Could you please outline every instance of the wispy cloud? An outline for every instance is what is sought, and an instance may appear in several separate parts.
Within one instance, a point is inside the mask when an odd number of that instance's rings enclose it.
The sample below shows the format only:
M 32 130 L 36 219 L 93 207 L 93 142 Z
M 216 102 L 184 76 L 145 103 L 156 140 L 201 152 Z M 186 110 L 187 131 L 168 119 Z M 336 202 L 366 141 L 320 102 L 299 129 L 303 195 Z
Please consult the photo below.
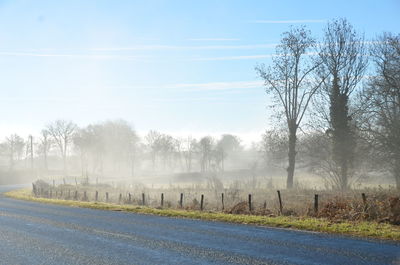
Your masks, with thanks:
M 79 98 L 71 98 L 53 97 L 2 97 L 1 96 L 0 101 L 9 102 L 30 102 L 35 101 L 42 102 L 40 101 L 49 102 L 66 102 L 70 103 L 72 102 L 76 102 L 80 100 Z
M 142 60 L 148 58 L 148 56 L 130 56 L 114 55 L 92 54 L 74 54 L 52 53 L 46 53 L 18 52 L 0 52 L 0 56 L 5 56 L 26 57 L 50 57 L 71 58 L 76 58 L 97 59 L 101 59 L 108 60 L 106 59 L 115 60 Z
M 192 38 L 187 40 L 191 41 L 238 41 L 241 39 L 235 38 Z
M 227 50 L 227 49 L 231 50 L 238 49 L 238 50 L 243 49 L 261 49 L 272 48 L 276 46 L 276 44 L 249 44 L 245 45 L 213 45 L 191 46 L 169 45 L 139 45 L 127 47 L 114 47 L 94 48 L 90 50 L 95 51 L 127 51 L 148 50 Z
M 219 61 L 238 60 L 249 60 L 260 59 L 271 58 L 276 55 L 268 54 L 264 54 L 266 55 L 251 55 L 233 56 L 217 57 L 213 57 L 199 58 L 189 59 L 192 61 Z
M 120 52 L 161 51 L 179 51 L 202 50 L 246 50 L 269 49 L 276 47 L 277 43 L 271 43 L 269 44 L 254 44 L 232 45 L 181 45 L 137 45 L 126 47 L 107 47 L 99 48 L 79 49 L 74 51 L 70 50 L 66 51 L 62 49 L 31 49 L 15 51 L 0 51 L 0 56 L 31 57 L 48 57 L 71 58 L 78 58 L 112 60 L 123 60 L 134 61 L 150 59 L 153 57 L 149 55 L 138 55 L 116 54 Z M 230 58 L 226 58 L 214 59 L 215 60 L 226 60 Z M 214 60 L 212 59 L 204 58 L 198 60 Z M 245 57 L 241 58 L 240 56 L 236 59 L 245 59 Z M 231 61 L 237 57 L 232 57 Z M 207 39 L 197 39 L 199 40 L 206 40 Z M 218 39 L 221 40 L 229 40 L 227 39 Z
M 239 89 L 249 89 L 258 88 L 262 87 L 263 83 L 262 81 L 234 81 L 232 82 L 219 82 L 197 83 L 185 83 L 165 85 L 163 86 L 164 88 L 177 89 L 188 92 L 203 91 L 223 91 Z
M 305 19 L 301 20 L 258 20 L 250 21 L 250 23 L 269 24 L 299 24 L 318 23 L 324 23 L 328 20 L 324 19 Z

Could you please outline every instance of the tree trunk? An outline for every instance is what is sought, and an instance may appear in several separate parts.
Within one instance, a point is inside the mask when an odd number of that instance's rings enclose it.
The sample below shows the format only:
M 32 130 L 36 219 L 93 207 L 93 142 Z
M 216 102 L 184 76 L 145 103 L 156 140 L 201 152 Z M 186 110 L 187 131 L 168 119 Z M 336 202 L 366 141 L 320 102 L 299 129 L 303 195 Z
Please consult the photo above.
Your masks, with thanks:
M 354 158 L 355 140 L 350 124 L 351 118 L 349 115 L 348 102 L 348 95 L 341 92 L 338 82 L 338 78 L 334 77 L 332 87 L 330 98 L 330 115 L 332 130 L 332 145 L 333 159 L 340 173 L 339 180 L 339 188 L 343 190 L 348 189 L 348 179 L 349 177 L 348 172 Z
M 343 159 L 341 162 L 340 168 L 341 172 L 340 184 L 340 188 L 343 190 L 346 190 L 348 187 L 348 164 L 346 159 Z
M 396 187 L 396 189 L 400 191 L 400 166 L 399 162 L 397 162 L 394 166 L 393 171 L 393 175 L 395 179 Z
M 135 157 L 136 156 L 132 155 L 131 162 L 131 177 L 134 178 L 135 172 Z
M 223 150 L 222 152 L 222 156 L 221 159 L 222 157 L 221 164 L 222 172 L 224 172 L 224 157 L 225 155 Z
M 293 188 L 294 178 L 295 163 L 296 151 L 296 142 L 297 140 L 296 135 L 297 127 L 295 123 L 295 121 L 292 121 L 289 127 L 289 143 L 288 160 L 289 164 L 287 168 L 287 189 L 289 189 Z
M 63 161 L 64 175 L 65 177 L 67 174 L 67 165 L 66 158 L 66 154 L 64 154 L 63 157 Z
M 48 171 L 48 167 L 47 156 L 47 151 L 45 148 L 44 155 L 44 166 L 46 173 Z M 47 146 L 46 147 L 47 149 Z

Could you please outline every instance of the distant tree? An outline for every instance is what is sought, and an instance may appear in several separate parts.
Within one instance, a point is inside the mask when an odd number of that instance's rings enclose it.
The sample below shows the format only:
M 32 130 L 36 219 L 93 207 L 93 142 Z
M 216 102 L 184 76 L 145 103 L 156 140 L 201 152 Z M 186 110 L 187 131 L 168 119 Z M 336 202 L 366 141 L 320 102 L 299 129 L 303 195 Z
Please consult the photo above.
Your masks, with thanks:
M 336 166 L 334 179 L 339 179 L 338 188 L 344 189 L 348 188 L 349 171 L 353 166 L 356 144 L 354 128 L 352 124 L 352 116 L 349 110 L 350 96 L 355 89 L 362 78 L 367 66 L 367 56 L 363 37 L 357 34 L 349 22 L 343 18 L 330 22 L 325 30 L 324 39 L 320 47 L 319 56 L 322 63 L 319 68 L 321 77 L 324 81 L 322 90 L 323 96 L 328 102 L 324 100 L 322 103 L 323 107 L 329 105 L 329 117 L 327 114 L 329 128 L 328 133 L 331 139 L 333 161 Z M 319 112 L 324 113 L 324 111 Z
M 129 123 L 123 120 L 116 120 L 114 121 L 108 121 L 102 124 L 103 128 L 102 136 L 105 149 L 109 158 L 112 162 L 113 166 L 113 171 L 116 172 L 120 171 L 122 166 L 129 165 L 131 176 L 134 172 L 134 168 L 136 160 L 135 152 L 137 151 L 137 146 L 139 139 L 135 131 Z
M 183 150 L 184 146 L 184 141 L 182 138 L 178 137 L 177 138 L 173 138 L 173 149 L 172 147 L 173 153 L 172 153 L 174 165 L 173 164 L 174 169 L 176 167 L 176 163 L 178 163 L 179 167 L 179 170 L 182 171 L 184 170 L 184 166 L 182 160 Z
M 189 136 L 184 140 L 183 155 L 185 160 L 186 170 L 187 172 L 191 172 L 192 168 L 192 162 L 196 152 L 198 144 L 196 140 Z
M 127 122 L 123 120 L 113 120 L 97 124 L 90 125 L 84 128 L 77 130 L 74 136 L 74 145 L 81 158 L 82 174 L 88 173 L 88 170 L 89 163 L 92 162 L 93 166 L 93 174 L 97 172 L 102 175 L 105 168 L 112 171 L 114 173 L 129 172 L 132 178 L 134 177 L 136 165 L 138 161 L 139 143 L 140 139 L 131 125 Z M 111 164 L 111 168 L 106 166 Z
M 375 75 L 370 77 L 364 89 L 360 94 L 362 102 L 362 120 L 360 124 L 361 129 L 372 145 L 376 157 L 380 162 L 380 166 L 383 164 L 388 166 L 395 180 L 397 189 L 400 189 L 400 35 L 394 35 L 389 33 L 385 33 L 374 42 L 371 50 L 371 54 L 376 70 Z
M 54 141 L 54 142 L 58 147 L 63 160 L 63 167 L 64 175 L 68 174 L 67 173 L 67 158 L 69 145 L 71 144 L 73 135 L 78 127 L 75 124 L 70 121 L 60 120 L 56 120 L 48 125 L 46 129 L 47 130 Z
M 38 155 L 43 156 L 44 169 L 47 171 L 48 169 L 48 154 L 50 150 L 52 145 L 52 141 L 51 141 L 49 132 L 45 129 L 41 131 L 41 135 L 39 139 L 38 150 L 37 149 Z
M 200 169 L 202 173 L 207 172 L 210 168 L 213 157 L 212 157 L 214 141 L 212 137 L 211 136 L 208 136 L 201 138 L 198 145 L 199 150 L 200 162 Z
M 288 143 L 286 133 L 276 130 L 267 130 L 262 136 L 262 142 L 261 140 L 260 150 L 265 162 L 265 166 L 272 166 L 280 168 L 287 164 L 287 157 Z
M 10 171 L 14 169 L 15 161 L 19 161 L 21 158 L 25 145 L 23 138 L 16 134 L 9 135 L 11 136 L 6 137 L 5 145 L 5 149 L 8 155 L 9 159 L 9 169 Z
M 147 146 L 149 149 L 151 154 L 152 166 L 153 170 L 155 170 L 157 156 L 160 151 L 160 147 L 159 143 L 162 136 L 159 132 L 151 130 L 146 136 L 145 138 Z
M 157 137 L 155 144 L 160 153 L 163 163 L 163 167 L 165 170 L 168 161 L 172 158 L 176 150 L 176 142 L 174 138 L 172 136 L 164 134 L 160 134 L 162 135 L 158 139 Z
M 293 186 L 296 156 L 296 152 L 297 131 L 312 98 L 322 84 L 322 81 L 315 81 L 315 75 L 320 63 L 315 61 L 312 55 L 312 50 L 315 46 L 315 40 L 310 36 L 310 32 L 303 27 L 298 28 L 293 28 L 289 31 L 284 33 L 280 43 L 277 47 L 276 55 L 272 57 L 272 65 L 266 69 L 263 65 L 256 67 L 257 72 L 264 81 L 266 88 L 266 92 L 273 95 L 275 102 L 274 106 L 278 107 L 282 110 L 281 117 L 285 117 L 288 135 L 288 154 L 287 181 L 287 188 L 292 188 Z
M 136 167 L 139 161 L 138 160 L 140 152 L 140 139 L 136 132 L 133 132 L 130 137 L 128 142 L 129 150 L 128 152 L 129 154 L 131 166 L 131 176 L 132 178 L 135 177 Z
M 91 172 L 94 174 L 98 173 L 99 175 L 103 175 L 104 171 L 104 161 L 107 154 L 106 139 L 104 127 L 103 123 L 90 125 L 80 130 L 80 133 L 75 134 L 74 141 L 75 146 L 78 148 L 81 155 L 87 155 L 86 159 L 84 159 L 84 162 L 87 162 L 87 165 L 82 165 L 82 170 L 89 170 L 89 163 L 92 162 L 92 167 Z
M 74 148 L 78 150 L 81 164 L 81 172 L 82 176 L 88 175 L 88 157 L 91 153 L 92 145 L 95 144 L 93 140 L 93 136 L 88 128 L 80 128 L 82 129 L 77 129 L 73 137 Z
M 242 148 L 241 147 L 240 143 L 241 141 L 239 137 L 229 134 L 223 134 L 221 138 L 217 143 L 216 148 L 217 156 L 217 160 L 221 165 L 221 170 L 224 171 L 225 165 L 225 160 L 228 155 L 235 151 L 237 151 Z

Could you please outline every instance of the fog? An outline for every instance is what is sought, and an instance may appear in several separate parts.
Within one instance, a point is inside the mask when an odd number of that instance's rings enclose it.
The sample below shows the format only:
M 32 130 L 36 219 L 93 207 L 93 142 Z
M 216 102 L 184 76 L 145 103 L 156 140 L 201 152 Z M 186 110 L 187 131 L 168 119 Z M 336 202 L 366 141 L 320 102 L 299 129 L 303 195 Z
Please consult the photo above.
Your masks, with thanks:
M 117 186 L 136 186 L 149 188 L 194 187 L 209 187 L 217 184 L 220 190 L 234 187 L 249 190 L 260 188 L 285 188 L 287 154 L 284 135 L 268 131 L 259 137 L 263 140 L 247 145 L 237 136 L 230 134 L 223 134 L 218 137 L 205 135 L 199 138 L 191 137 L 175 137 L 158 131 L 152 130 L 141 136 L 135 130 L 133 125 L 123 120 L 114 120 L 90 124 L 84 127 L 79 127 L 71 121 L 57 120 L 46 125 L 39 135 L 34 135 L 23 138 L 17 134 L 11 134 L 0 143 L 0 184 L 11 184 L 33 182 L 40 178 L 48 183 L 65 184 L 87 183 L 92 184 L 102 183 Z M 317 163 L 322 163 L 321 151 L 309 150 L 321 148 L 321 144 L 314 139 L 326 140 L 324 136 L 314 132 L 300 136 L 298 165 L 295 184 L 295 188 L 332 189 L 337 188 L 331 180 L 318 169 Z M 371 168 L 369 174 L 352 177 L 351 187 L 372 187 L 378 185 L 387 187 L 395 184 L 389 173 L 379 172 L 380 167 Z M 373 178 L 379 176 L 379 183 Z M 371 161 L 366 159 L 364 165 Z
M 195 138 L 189 135 L 185 137 L 176 137 L 157 131 L 153 130 L 144 135 L 139 135 L 131 124 L 123 120 L 115 120 L 96 123 L 80 128 L 71 121 L 58 120 L 48 124 L 42 131 L 40 135 L 35 135 L 24 138 L 16 134 L 12 134 L 4 139 L 1 145 L 1 183 L 15 183 L 40 179 L 74 182 L 76 177 L 81 182 L 85 177 L 92 183 L 97 181 L 112 183 L 124 182 L 129 184 L 138 183 L 154 186 L 175 184 L 184 185 L 207 182 L 211 174 L 230 182 L 239 179 L 244 175 L 254 177 L 264 172 L 263 159 L 259 143 L 254 143 L 250 146 L 245 146 L 240 138 L 234 135 L 226 134 L 216 137 L 206 135 L 200 138 Z

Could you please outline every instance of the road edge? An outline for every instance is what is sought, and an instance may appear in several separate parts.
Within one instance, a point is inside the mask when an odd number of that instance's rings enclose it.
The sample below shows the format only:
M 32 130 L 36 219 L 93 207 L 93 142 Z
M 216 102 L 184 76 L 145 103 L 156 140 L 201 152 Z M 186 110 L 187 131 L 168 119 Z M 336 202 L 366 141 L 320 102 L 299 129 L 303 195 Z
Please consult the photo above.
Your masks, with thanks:
M 178 218 L 185 218 L 201 220 L 226 222 L 230 223 L 255 225 L 268 227 L 285 228 L 334 234 L 346 235 L 356 237 L 388 240 L 398 242 L 400 241 L 400 226 L 390 225 L 391 224 L 364 221 L 360 222 L 341 222 L 339 223 L 320 218 L 306 217 L 280 216 L 273 217 L 254 215 L 241 215 L 206 211 L 184 210 L 153 208 L 143 206 L 125 205 L 119 205 L 110 203 L 98 202 L 91 202 L 42 198 L 34 197 L 30 189 L 18 189 L 3 193 L 6 197 L 17 199 L 36 202 L 60 205 L 74 207 L 88 208 L 93 209 L 130 212 L 140 214 L 146 214 Z

